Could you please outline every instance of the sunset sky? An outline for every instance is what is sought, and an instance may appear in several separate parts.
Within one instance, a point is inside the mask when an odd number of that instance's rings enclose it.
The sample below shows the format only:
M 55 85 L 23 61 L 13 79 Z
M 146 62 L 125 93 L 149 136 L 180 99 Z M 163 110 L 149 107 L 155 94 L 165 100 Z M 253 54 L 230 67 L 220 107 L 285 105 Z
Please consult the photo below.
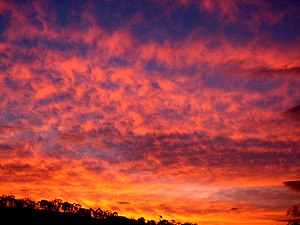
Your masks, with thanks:
M 111 210 L 128 217 L 158 220 L 158 215 L 181 222 L 187 221 L 211 225 L 275 225 L 286 224 L 286 210 L 300 201 L 300 0 L 294 0 L 160 0 L 132 0 L 124 1 L 102 0 L 27 0 L 1 0 L 0 5 L 0 195 L 11 194 L 17 197 L 29 197 L 35 200 L 60 198 L 67 201 L 80 203 L 84 206 Z

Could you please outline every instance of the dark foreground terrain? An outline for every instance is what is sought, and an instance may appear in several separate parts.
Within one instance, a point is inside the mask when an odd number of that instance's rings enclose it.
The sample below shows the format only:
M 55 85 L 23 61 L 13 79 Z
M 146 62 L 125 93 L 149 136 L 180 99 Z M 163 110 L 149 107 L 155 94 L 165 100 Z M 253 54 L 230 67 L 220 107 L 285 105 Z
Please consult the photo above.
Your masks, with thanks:
M 37 202 L 34 201 L 29 198 L 17 199 L 13 196 L 9 195 L 0 196 L 0 225 L 196 225 L 198 224 L 174 222 L 174 220 L 168 221 L 159 216 L 159 221 L 150 220 L 146 221 L 143 217 L 137 219 L 127 218 L 123 216 L 119 216 L 117 212 L 112 212 L 108 210 L 104 211 L 99 208 L 95 210 L 91 208 L 87 209 L 76 203 L 63 202 L 61 199 L 55 199 L 51 201 L 45 200 L 41 200 Z M 287 213 L 295 218 L 294 219 L 284 220 L 289 225 L 300 225 L 300 205 L 294 205 Z
M 138 219 L 131 219 L 121 216 L 119 216 L 117 212 L 112 212 L 108 210 L 104 211 L 99 208 L 95 210 L 91 208 L 89 209 L 83 208 L 80 204 L 74 203 L 64 202 L 60 199 L 56 199 L 51 201 L 43 200 L 35 202 L 29 198 L 17 199 L 13 196 L 8 196 L 4 195 L 0 197 L 0 224 L 3 225 L 76 225 L 197 225 L 190 223 L 183 223 L 185 224 L 178 223 L 173 220 L 171 221 L 165 220 L 160 216 L 159 222 L 152 220 L 147 221 L 142 217 Z
M 68 225 L 95 224 L 99 224 L 100 221 L 96 221 L 96 220 L 91 218 L 87 218 L 77 214 L 73 214 L 60 212 L 56 212 L 40 210 L 33 209 L 19 208 L 1 208 L 0 211 L 1 224 L 6 225 L 19 225 L 23 224 L 34 225 Z M 101 220 L 101 224 L 105 224 L 105 222 Z
M 119 216 L 109 217 L 100 219 L 96 219 L 91 217 L 87 217 L 77 214 L 70 213 L 66 212 L 55 212 L 46 210 L 42 210 L 21 208 L 0 208 L 0 225 L 20 225 L 24 224 L 29 225 L 82 225 L 111 224 L 134 225 L 138 225 L 147 224 L 142 220 L 127 219 L 129 218 Z

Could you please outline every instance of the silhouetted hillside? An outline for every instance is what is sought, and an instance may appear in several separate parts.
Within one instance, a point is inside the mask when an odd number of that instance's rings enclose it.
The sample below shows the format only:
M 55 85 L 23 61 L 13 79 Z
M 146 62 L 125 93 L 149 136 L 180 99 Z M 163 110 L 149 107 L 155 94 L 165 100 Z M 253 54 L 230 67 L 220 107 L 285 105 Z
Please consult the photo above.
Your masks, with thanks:
M 13 196 L 8 196 L 4 195 L 0 197 L 0 224 L 3 225 L 77 225 L 198 225 L 187 222 L 183 224 L 179 222 L 165 220 L 164 221 L 160 215 L 161 220 L 158 222 L 151 220 L 146 221 L 143 217 L 136 220 L 127 218 L 122 216 L 119 216 L 117 212 L 112 212 L 108 210 L 104 211 L 99 208 L 95 210 L 91 208 L 89 209 L 83 208 L 80 204 L 74 203 L 64 202 L 60 199 L 55 199 L 51 201 L 45 200 L 41 200 L 37 202 L 34 201 L 29 198 L 17 199 Z M 289 223 L 286 225 L 300 225 L 300 220 L 296 217 L 300 217 L 300 205 L 295 205 L 290 209 L 289 209 L 287 214 L 293 216 L 295 219 L 283 220 Z
M 156 223 L 154 220 L 147 221 L 142 217 L 136 220 L 127 218 L 122 216 L 118 216 L 118 212 L 112 212 L 108 210 L 104 211 L 99 208 L 95 210 L 91 208 L 87 209 L 83 208 L 80 204 L 74 203 L 64 202 L 60 199 L 55 199 L 51 201 L 46 200 L 42 200 L 35 202 L 29 198 L 17 199 L 13 196 L 4 196 L 6 195 L 0 197 L 0 224 L 6 225 L 19 225 L 23 224 L 34 225 L 102 225 L 108 225 L 112 224 L 117 225 L 186 225 L 195 225 L 197 224 L 187 223 L 181 224 L 174 221 L 162 220 Z

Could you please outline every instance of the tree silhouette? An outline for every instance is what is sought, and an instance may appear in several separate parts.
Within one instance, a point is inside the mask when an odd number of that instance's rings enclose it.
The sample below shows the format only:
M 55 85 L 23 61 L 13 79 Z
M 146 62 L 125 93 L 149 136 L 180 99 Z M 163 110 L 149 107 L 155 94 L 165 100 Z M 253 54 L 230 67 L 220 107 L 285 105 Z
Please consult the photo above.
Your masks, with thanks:
M 84 217 L 91 218 L 92 214 L 92 210 L 93 211 L 90 207 L 90 209 L 80 208 L 76 213 Z
M 300 225 L 300 218 L 299 220 L 300 214 L 300 204 L 296 204 L 298 205 L 294 205 L 289 209 L 287 211 L 287 216 L 291 216 L 295 219 L 291 219 L 288 221 L 288 225 Z
M 137 222 L 141 224 L 145 224 L 145 219 L 143 217 L 140 217 L 140 219 L 139 217 L 137 221 L 139 221 Z
M 147 225 L 156 225 L 156 222 L 153 220 L 149 220 L 147 223 Z
M 287 215 L 287 216 L 292 215 L 290 216 L 296 217 L 300 217 L 300 204 L 296 204 L 298 205 L 293 205 L 289 210 L 288 208 Z
M 69 202 L 65 202 L 63 203 L 62 203 L 61 207 L 64 213 L 65 212 L 71 212 L 71 206 L 72 206 Z
M 93 218 L 98 219 L 102 219 L 103 215 L 103 211 L 99 208 L 95 210 L 93 210 Z
M 74 203 L 72 205 L 72 213 L 77 213 L 82 206 L 80 204 Z
M 50 202 L 47 202 L 49 201 L 42 199 L 44 200 L 41 200 L 36 203 L 36 208 L 42 210 L 51 210 L 49 211 L 53 210 L 54 207 L 50 206 Z
M 35 203 L 32 199 L 28 198 L 24 198 L 23 200 L 22 198 L 23 204 L 23 206 L 24 208 L 33 209 L 35 208 Z
M 57 199 L 52 200 L 53 208 L 54 211 L 59 212 L 61 208 L 62 202 L 62 201 L 63 200 L 59 199 L 55 198 Z
M 300 223 L 297 221 L 289 221 L 287 225 L 299 225 Z
M 2 197 L 1 195 L 0 206 L 3 207 L 15 207 L 16 205 L 16 201 L 15 196 L 11 195 L 5 196 L 7 195 L 3 195 Z

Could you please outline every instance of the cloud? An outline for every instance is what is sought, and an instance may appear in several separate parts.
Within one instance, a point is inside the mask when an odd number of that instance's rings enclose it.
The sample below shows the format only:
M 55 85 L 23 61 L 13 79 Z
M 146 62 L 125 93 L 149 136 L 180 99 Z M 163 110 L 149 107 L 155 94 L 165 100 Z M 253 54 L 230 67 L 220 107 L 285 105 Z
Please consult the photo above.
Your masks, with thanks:
M 9 151 L 15 149 L 10 145 L 4 144 L 0 144 L 0 149 L 5 151 Z
M 295 191 L 300 192 L 300 181 L 288 181 L 284 182 L 284 185 L 290 189 L 291 190 Z
M 284 114 L 289 117 L 295 120 L 300 120 L 300 105 L 296 105 L 298 106 L 295 106 L 285 111 Z
M 244 75 L 255 76 L 262 77 L 260 76 L 273 77 L 286 76 L 290 75 L 297 76 L 300 74 L 300 67 L 298 66 L 291 66 L 283 65 L 280 67 L 276 67 L 269 65 L 259 65 L 259 64 L 254 67 L 253 66 L 253 62 L 246 60 L 240 61 L 233 60 L 226 62 L 222 67 L 223 71 L 226 73 L 234 74 L 239 75 Z
M 300 73 L 300 67 L 296 66 L 298 67 L 282 68 L 257 68 L 252 72 L 258 75 L 299 75 Z
M 91 172 L 97 173 L 98 174 L 104 172 L 105 168 L 102 164 L 101 161 L 85 161 L 81 164 L 85 167 L 84 168 Z
M 19 131 L 23 131 L 28 129 L 28 128 L 16 126 L 8 125 L 0 125 L 0 129 L 5 130 Z
M 236 211 L 240 209 L 241 208 L 239 208 L 234 207 L 229 210 L 233 211 Z
M 76 143 L 80 143 L 84 141 L 85 140 L 85 136 L 80 134 L 62 134 L 64 135 L 60 135 L 57 139 L 57 141 L 62 142 Z
M 122 205 L 126 205 L 130 204 L 130 202 L 122 201 L 121 202 L 117 202 L 117 203 Z

